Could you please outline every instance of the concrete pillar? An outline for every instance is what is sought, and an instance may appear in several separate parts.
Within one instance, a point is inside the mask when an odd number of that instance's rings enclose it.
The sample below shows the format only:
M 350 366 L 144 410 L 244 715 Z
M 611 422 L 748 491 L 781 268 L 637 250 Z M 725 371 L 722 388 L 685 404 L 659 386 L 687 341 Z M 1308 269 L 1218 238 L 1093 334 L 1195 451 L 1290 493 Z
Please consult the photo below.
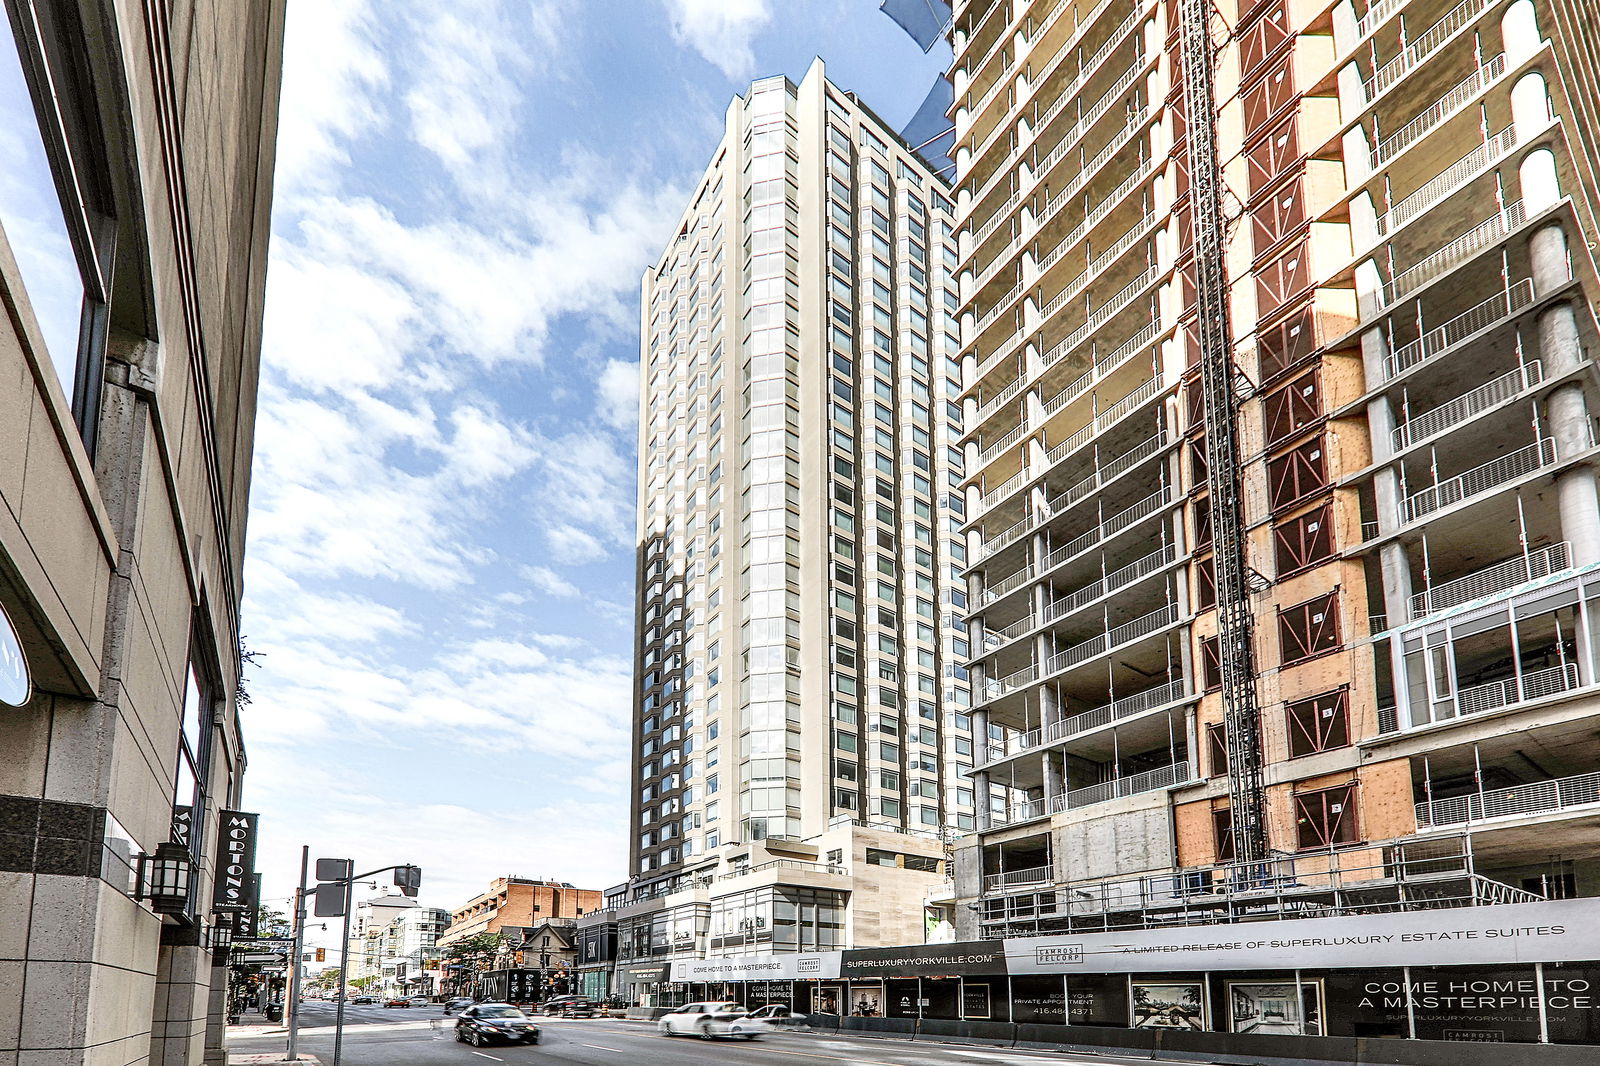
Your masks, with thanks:
M 1352 0 L 1340 0 L 1332 10 L 1332 26 L 1336 51 L 1341 55 L 1349 51 L 1355 42 L 1358 22 Z
M 1410 621 L 1410 602 L 1413 591 L 1410 568 L 1404 545 L 1396 542 L 1392 542 L 1383 546 L 1380 553 L 1385 607 L 1389 628 Z
M 977 828 L 981 831 L 992 829 L 991 806 L 990 777 L 986 771 L 976 771 L 973 776 L 975 797 Z
M 1042 753 L 1043 765 L 1044 792 L 1047 812 L 1053 812 L 1056 799 L 1064 794 L 1064 777 L 1057 752 L 1048 750 Z
M 1562 537 L 1570 544 L 1574 565 L 1585 566 L 1600 562 L 1600 495 L 1597 491 L 1593 468 L 1586 465 L 1563 472 L 1556 480 Z M 1561 460 L 1586 451 L 1592 444 L 1591 423 L 1582 380 L 1565 383 L 1550 394 L 1546 402 L 1546 426 L 1555 443 L 1555 456 Z M 1547 378 L 1559 377 L 1578 367 L 1584 360 L 1573 307 L 1563 302 L 1544 311 L 1538 319 L 1540 356 Z M 1548 237 L 1536 248 L 1535 270 L 1548 281 L 1559 281 L 1566 260 L 1564 243 Z M 1550 226 L 1535 237 L 1544 238 L 1553 230 L 1559 238 L 1559 228 Z M 1536 286 L 1543 286 L 1536 274 Z
M 1532 277 L 1537 294 L 1544 294 L 1567 283 L 1572 277 L 1568 243 L 1561 224 L 1553 224 L 1541 228 L 1530 238 L 1529 247 Z
M 1378 471 L 1374 478 L 1374 484 L 1379 532 L 1384 533 L 1390 532 L 1406 522 L 1402 507 L 1401 490 L 1398 472 L 1393 466 Z
M 1563 473 L 1557 480 L 1558 501 L 1563 538 L 1571 545 L 1573 565 L 1583 567 L 1600 563 L 1600 496 L 1597 492 L 1593 469 L 1585 465 Z

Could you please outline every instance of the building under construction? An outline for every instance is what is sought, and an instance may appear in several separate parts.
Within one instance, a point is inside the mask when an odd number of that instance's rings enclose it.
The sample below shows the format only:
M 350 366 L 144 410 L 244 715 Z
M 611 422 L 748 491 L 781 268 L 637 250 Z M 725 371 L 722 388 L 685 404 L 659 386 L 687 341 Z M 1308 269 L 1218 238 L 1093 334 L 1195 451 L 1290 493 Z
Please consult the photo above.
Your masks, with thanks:
M 958 928 L 964 941 L 1444 908 L 1505 907 L 1600 895 L 1600 510 L 1595 483 L 1595 195 L 1600 148 L 1600 19 L 1591 0 L 974 0 L 956 5 L 951 26 L 960 262 L 977 833 L 957 855 Z M 1269 1032 L 1575 1041 L 1550 1017 L 1530 1029 L 1429 1019 L 1405 1001 L 1388 1018 L 1352 1017 L 1292 995 L 1297 1023 Z M 1505 971 L 1548 990 L 1552 962 Z M 1510 951 L 1478 957 L 1485 966 L 1541 958 Z M 1230 1030 L 1226 993 L 1205 1025 Z

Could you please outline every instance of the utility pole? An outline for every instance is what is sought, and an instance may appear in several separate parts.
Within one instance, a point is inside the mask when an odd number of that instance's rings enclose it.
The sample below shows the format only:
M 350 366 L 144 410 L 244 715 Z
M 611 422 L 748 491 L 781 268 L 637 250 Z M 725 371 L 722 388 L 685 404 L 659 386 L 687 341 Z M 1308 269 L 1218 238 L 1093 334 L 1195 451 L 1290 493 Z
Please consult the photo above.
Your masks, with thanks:
M 286 1059 L 292 1061 L 297 1060 L 297 1043 L 300 1012 L 299 1008 L 304 946 L 304 934 L 306 923 L 306 886 L 309 858 L 309 846 L 303 846 L 299 885 L 295 896 L 293 936 L 293 946 L 290 958 L 291 966 L 288 993 L 285 1007 L 288 1018 L 288 1031 Z

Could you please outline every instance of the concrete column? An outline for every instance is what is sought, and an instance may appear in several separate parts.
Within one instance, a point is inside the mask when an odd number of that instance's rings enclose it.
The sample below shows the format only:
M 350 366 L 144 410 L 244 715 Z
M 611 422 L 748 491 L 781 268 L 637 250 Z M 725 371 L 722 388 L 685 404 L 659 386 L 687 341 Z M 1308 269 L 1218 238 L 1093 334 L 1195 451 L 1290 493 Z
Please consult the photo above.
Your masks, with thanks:
M 1552 224 L 1542 228 L 1530 238 L 1529 247 L 1532 276 L 1537 294 L 1543 294 L 1568 282 L 1572 278 L 1568 243 L 1561 224 Z
M 1391 466 L 1375 472 L 1374 485 L 1379 529 L 1381 533 L 1391 532 L 1403 524 L 1405 520 L 1402 510 L 1401 490 L 1398 472 L 1395 467 Z
M 1054 801 L 1064 793 L 1064 777 L 1058 755 L 1055 751 L 1046 751 L 1042 753 L 1043 765 L 1044 792 L 1047 813 L 1052 810 Z
M 1385 608 L 1390 628 L 1410 620 L 1410 602 L 1413 590 L 1408 558 L 1403 544 L 1392 542 L 1383 546 L 1380 553 Z
M 976 811 L 976 826 L 981 831 L 992 829 L 990 787 L 990 778 L 987 771 L 976 771 L 973 776 Z
M 1584 566 L 1600 562 L 1600 498 L 1592 467 L 1585 465 L 1563 472 L 1556 480 L 1562 535 L 1571 547 L 1574 565 Z M 1546 423 L 1555 442 L 1556 458 L 1564 459 L 1587 450 L 1591 445 L 1591 422 L 1582 380 L 1561 385 L 1546 400 Z M 1538 321 L 1540 355 L 1547 377 L 1558 377 L 1581 365 L 1584 358 L 1572 305 L 1563 302 L 1543 312 Z M 1555 239 L 1545 239 L 1536 250 L 1535 267 L 1550 279 L 1564 272 L 1565 256 L 1564 239 L 1559 248 Z M 1555 226 L 1535 236 L 1542 239 Z M 1554 261 L 1559 250 L 1560 265 Z

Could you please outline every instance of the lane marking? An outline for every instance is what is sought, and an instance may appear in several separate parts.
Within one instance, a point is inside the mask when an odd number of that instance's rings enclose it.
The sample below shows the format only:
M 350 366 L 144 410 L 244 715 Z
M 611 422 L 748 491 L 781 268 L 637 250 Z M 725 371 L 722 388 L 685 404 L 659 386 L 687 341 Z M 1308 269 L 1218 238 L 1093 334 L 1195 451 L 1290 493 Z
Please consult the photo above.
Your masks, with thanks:
M 495 1056 L 489 1055 L 478 1051 L 474 1051 L 470 1054 L 491 1059 L 495 1061 L 506 1061 Z
M 618 1049 L 597 1045 L 584 1043 L 580 1046 L 617 1053 L 625 1053 L 622 1049 Z

